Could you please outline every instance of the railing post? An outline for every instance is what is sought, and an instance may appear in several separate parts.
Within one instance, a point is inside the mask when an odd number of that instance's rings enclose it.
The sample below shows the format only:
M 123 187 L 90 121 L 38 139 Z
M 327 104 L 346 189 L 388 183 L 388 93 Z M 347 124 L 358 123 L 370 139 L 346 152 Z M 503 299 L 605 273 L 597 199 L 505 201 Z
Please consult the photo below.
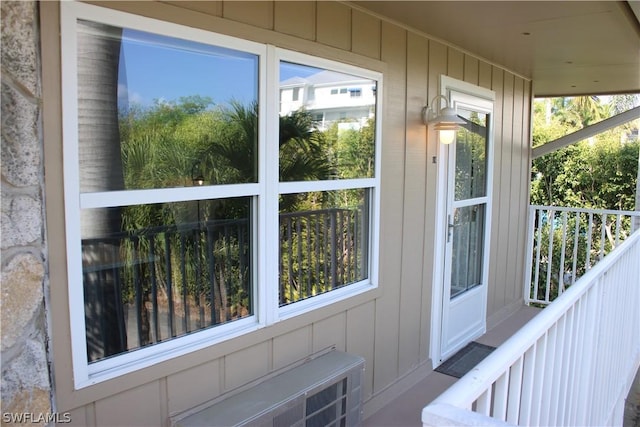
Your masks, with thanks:
M 530 306 L 531 300 L 531 277 L 533 262 L 533 247 L 535 228 L 535 224 L 536 208 L 533 206 L 529 206 L 528 211 L 528 219 L 527 242 L 525 257 L 525 266 L 523 282 L 524 284 L 523 295 L 525 304 Z

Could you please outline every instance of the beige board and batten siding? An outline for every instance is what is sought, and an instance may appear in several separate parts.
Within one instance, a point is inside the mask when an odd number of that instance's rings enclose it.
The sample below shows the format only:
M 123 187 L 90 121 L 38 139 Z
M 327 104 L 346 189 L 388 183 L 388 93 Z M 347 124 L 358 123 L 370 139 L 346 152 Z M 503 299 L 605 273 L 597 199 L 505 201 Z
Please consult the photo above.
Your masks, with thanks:
M 257 41 L 378 70 L 384 72 L 384 93 L 382 121 L 381 245 L 378 289 L 209 348 L 77 391 L 73 391 L 64 247 L 63 203 L 47 202 L 48 237 L 52 251 L 50 272 L 56 399 L 59 411 L 71 411 L 74 425 L 167 425 L 171 415 L 216 398 L 330 346 L 365 357 L 366 363 L 364 390 L 365 417 L 430 370 L 428 354 L 430 340 L 437 171 L 437 150 L 434 133 L 421 123 L 420 110 L 425 103 L 439 93 L 439 80 L 442 73 L 496 91 L 495 126 L 494 206 L 488 316 L 493 322 L 522 300 L 521 281 L 529 163 L 529 128 L 530 82 L 436 40 L 341 3 L 325 2 L 227 2 L 107 2 L 100 5 L 133 13 Z M 40 3 L 44 60 L 44 121 L 48 200 L 62 200 L 61 111 L 57 101 L 60 97 L 59 13 L 56 3 Z

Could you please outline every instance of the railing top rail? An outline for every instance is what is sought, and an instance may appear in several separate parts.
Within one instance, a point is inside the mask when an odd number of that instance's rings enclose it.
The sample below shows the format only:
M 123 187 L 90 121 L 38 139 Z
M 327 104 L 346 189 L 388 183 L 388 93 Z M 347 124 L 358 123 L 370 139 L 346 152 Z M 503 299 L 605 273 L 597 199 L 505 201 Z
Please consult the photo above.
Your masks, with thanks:
M 530 205 L 530 209 L 537 210 L 551 210 L 561 212 L 572 212 L 589 213 L 598 214 L 617 215 L 640 216 L 640 211 L 611 210 L 603 209 L 578 208 L 572 207 L 546 206 L 538 205 Z
M 614 263 L 636 244 L 640 244 L 640 232 L 635 232 L 618 247 L 590 270 L 551 304 L 539 313 L 529 322 L 467 374 L 455 383 L 432 403 L 443 403 L 465 408 L 470 407 L 474 401 L 498 379 L 508 367 L 514 364 L 517 359 L 523 354 L 585 294 L 596 282 L 599 277 L 607 272 Z
M 313 210 L 309 210 L 292 212 L 287 212 L 279 213 L 279 218 L 299 217 L 303 217 L 317 215 L 327 214 L 341 212 L 352 212 L 357 211 L 357 207 L 355 208 L 329 208 Z

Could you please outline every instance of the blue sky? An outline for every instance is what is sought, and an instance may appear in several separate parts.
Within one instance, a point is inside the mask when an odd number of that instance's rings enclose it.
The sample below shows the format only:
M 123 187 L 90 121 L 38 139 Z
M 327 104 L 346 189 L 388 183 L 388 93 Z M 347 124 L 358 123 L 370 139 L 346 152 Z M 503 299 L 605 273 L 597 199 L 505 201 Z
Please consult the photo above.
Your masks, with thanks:
M 181 97 L 198 95 L 212 98 L 215 104 L 225 104 L 232 100 L 247 104 L 256 100 L 258 89 L 257 85 L 258 59 L 254 55 L 214 46 L 132 30 L 124 29 L 121 47 L 119 78 L 119 100 L 121 107 L 126 102 L 150 106 L 157 101 L 176 101 Z M 285 63 L 281 68 L 281 81 L 294 76 L 307 76 L 320 70 Z

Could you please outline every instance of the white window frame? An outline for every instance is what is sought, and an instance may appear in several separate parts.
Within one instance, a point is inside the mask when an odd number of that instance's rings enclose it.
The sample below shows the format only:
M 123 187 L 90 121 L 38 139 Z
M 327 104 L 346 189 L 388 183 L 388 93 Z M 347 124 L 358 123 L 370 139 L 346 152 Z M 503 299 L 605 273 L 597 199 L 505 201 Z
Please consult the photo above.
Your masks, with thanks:
M 79 389 L 135 371 L 248 333 L 285 319 L 311 311 L 376 288 L 378 283 L 380 158 L 381 146 L 380 132 L 382 88 L 382 74 L 357 67 L 228 36 L 87 4 L 74 2 L 61 2 L 61 32 L 64 189 L 70 324 L 74 386 Z M 129 28 L 237 50 L 257 55 L 259 59 L 259 94 L 258 183 L 197 187 L 81 193 L 79 179 L 78 138 L 77 19 L 87 20 L 123 28 Z M 243 196 L 252 198 L 253 226 L 255 231 L 253 238 L 253 315 L 231 322 L 88 364 L 87 359 L 82 268 L 80 218 L 80 209 L 200 200 Z M 377 81 L 375 178 L 341 180 L 279 183 L 278 144 L 267 143 L 278 140 L 279 120 L 279 65 L 281 60 L 362 76 Z M 366 188 L 370 192 L 369 221 L 369 258 L 367 279 L 281 308 L 278 299 L 279 227 L 278 194 L 299 192 L 356 189 Z
M 374 178 L 368 178 L 315 181 L 287 182 L 278 182 L 278 173 L 276 169 L 273 184 L 277 185 L 277 190 L 269 193 L 286 194 L 320 191 L 363 189 L 370 191 L 369 222 L 369 269 L 366 279 L 319 295 L 284 306 L 279 308 L 279 320 L 286 319 L 361 293 L 377 287 L 378 279 L 379 214 L 379 200 L 381 153 L 381 102 L 383 78 L 381 73 L 342 63 L 280 48 L 274 48 L 273 58 L 275 62 L 273 69 L 278 73 L 280 62 L 290 62 L 352 75 L 377 81 L 379 93 L 376 103 L 375 155 Z M 268 253 L 275 253 L 276 259 L 271 261 L 271 265 L 278 265 L 279 247 L 279 240 L 277 235 L 269 240 L 273 242 L 273 247 Z M 278 123 L 275 116 L 271 118 L 270 123 Z M 278 230 L 277 217 L 276 222 L 271 229 Z M 271 210 L 277 212 L 279 207 L 275 206 Z M 276 203 L 278 198 L 272 198 Z M 275 82 L 279 81 L 278 75 Z

